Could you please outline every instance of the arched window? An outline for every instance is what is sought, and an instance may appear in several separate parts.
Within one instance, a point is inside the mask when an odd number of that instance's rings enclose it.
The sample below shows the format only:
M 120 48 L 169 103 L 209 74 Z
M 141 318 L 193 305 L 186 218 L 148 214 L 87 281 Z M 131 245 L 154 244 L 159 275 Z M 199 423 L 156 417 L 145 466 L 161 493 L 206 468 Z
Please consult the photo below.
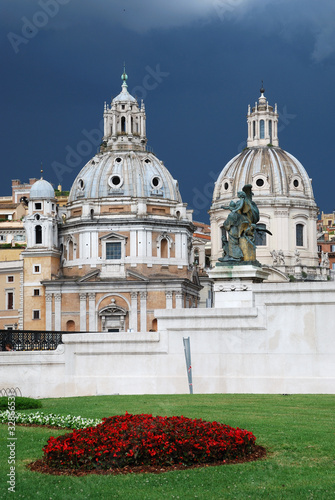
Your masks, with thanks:
M 272 120 L 269 120 L 269 131 L 270 143 L 272 143 Z
M 42 244 L 42 227 L 39 225 L 38 224 L 35 228 L 35 244 Z
M 168 242 L 166 238 L 163 238 L 161 241 L 161 258 L 168 258 Z
M 131 133 L 135 132 L 134 131 L 134 129 L 133 126 L 134 128 L 133 123 L 133 117 L 131 117 Z
M 122 117 L 121 118 L 121 132 L 126 132 L 126 120 L 124 116 Z
M 258 246 L 266 246 L 267 242 L 266 241 L 266 232 L 261 231 L 261 232 L 256 231 L 255 241 L 255 245 Z M 261 229 L 266 229 L 266 225 L 264 224 L 257 224 L 257 228 L 258 227 Z
M 260 120 L 260 139 L 264 139 L 265 135 L 264 126 L 264 120 Z
M 256 134 L 256 123 L 257 122 L 253 121 L 253 138 L 255 138 Z
M 296 227 L 296 246 L 303 246 L 304 244 L 303 230 L 304 228 L 303 224 L 297 224 Z

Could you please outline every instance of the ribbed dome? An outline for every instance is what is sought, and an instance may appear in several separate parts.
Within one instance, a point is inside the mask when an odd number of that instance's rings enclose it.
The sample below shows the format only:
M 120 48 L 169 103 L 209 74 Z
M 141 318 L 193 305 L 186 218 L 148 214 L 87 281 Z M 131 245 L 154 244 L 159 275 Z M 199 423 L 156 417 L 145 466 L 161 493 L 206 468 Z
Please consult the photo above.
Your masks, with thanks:
M 30 190 L 30 199 L 50 199 L 55 198 L 55 193 L 53 188 L 51 184 L 47 181 L 43 179 L 40 179 L 34 183 Z
M 110 198 L 123 196 L 128 197 L 147 198 L 154 197 L 158 200 L 162 198 L 178 202 L 182 202 L 177 181 L 173 179 L 170 173 L 154 154 L 143 151 L 110 151 L 112 152 L 101 153 L 97 155 L 85 165 L 76 178 L 70 191 L 69 200 L 70 203 L 85 198 L 87 199 Z
M 248 184 L 252 184 L 254 193 L 256 198 L 264 196 L 269 197 L 302 197 L 314 201 L 313 191 L 310 178 L 301 163 L 292 155 L 278 147 L 252 147 L 245 150 L 228 162 L 221 172 L 215 185 L 213 197 L 213 204 L 216 200 L 223 199 L 230 199 L 236 196 L 237 192 L 241 190 L 244 185 Z

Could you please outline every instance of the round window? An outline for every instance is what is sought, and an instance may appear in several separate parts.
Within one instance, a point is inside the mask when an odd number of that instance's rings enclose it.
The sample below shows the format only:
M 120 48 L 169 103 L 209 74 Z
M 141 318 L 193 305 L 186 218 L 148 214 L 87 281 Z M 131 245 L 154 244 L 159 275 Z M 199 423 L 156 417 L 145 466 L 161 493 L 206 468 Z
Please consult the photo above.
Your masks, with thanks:
M 123 182 L 123 180 L 120 175 L 116 174 L 114 174 L 109 177 L 108 182 L 109 186 L 113 188 L 119 188 L 122 186 Z
M 147 163 L 147 164 L 152 162 L 147 158 L 145 159 L 145 163 Z
M 229 189 L 229 185 L 228 182 L 225 182 L 224 185 L 224 189 L 227 190 Z
M 264 180 L 261 178 L 260 178 L 256 180 L 256 184 L 258 187 L 262 187 L 264 184 Z
M 160 187 L 161 185 L 161 179 L 159 177 L 155 176 L 156 177 L 153 177 L 151 181 L 152 187 L 156 188 L 156 189 Z
M 293 182 L 294 187 L 297 188 L 299 186 L 299 182 L 296 178 Z
M 115 162 L 119 163 L 123 160 L 119 157 L 117 157 L 115 160 Z

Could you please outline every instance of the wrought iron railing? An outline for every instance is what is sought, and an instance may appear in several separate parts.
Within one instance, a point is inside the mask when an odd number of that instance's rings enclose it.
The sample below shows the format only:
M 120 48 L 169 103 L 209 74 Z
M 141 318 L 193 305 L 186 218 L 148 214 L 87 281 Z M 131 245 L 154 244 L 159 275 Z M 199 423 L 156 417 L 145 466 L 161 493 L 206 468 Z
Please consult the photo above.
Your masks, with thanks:
M 62 334 L 70 332 L 43 331 L 27 330 L 0 330 L 0 351 L 40 351 L 55 350 L 59 344 L 62 344 Z

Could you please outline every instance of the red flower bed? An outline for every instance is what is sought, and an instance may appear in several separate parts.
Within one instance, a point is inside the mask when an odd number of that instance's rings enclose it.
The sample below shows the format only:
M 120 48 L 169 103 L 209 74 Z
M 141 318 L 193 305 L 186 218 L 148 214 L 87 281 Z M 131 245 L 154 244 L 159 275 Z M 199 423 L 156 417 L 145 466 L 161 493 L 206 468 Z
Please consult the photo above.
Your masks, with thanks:
M 94 469 L 105 469 L 144 465 L 164 466 L 176 464 L 191 465 L 195 464 L 225 462 L 226 460 L 239 459 L 246 457 L 256 450 L 255 436 L 250 432 L 216 422 L 207 422 L 200 419 L 191 419 L 183 417 L 164 417 L 148 415 L 133 415 L 126 413 L 125 415 L 106 418 L 98 426 L 74 431 L 56 438 L 51 437 L 44 449 L 44 462 L 50 467 L 60 469 L 68 468 L 86 471 Z

